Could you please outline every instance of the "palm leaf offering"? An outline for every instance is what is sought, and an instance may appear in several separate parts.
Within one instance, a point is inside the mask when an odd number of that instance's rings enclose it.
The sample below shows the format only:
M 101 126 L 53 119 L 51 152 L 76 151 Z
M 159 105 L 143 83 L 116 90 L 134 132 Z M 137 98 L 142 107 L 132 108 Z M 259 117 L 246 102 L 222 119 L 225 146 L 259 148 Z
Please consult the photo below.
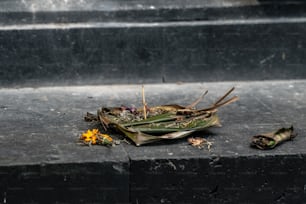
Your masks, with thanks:
M 268 133 L 257 135 L 252 137 L 251 146 L 256 148 L 264 150 L 271 149 L 275 148 L 277 145 L 285 141 L 293 139 L 297 134 L 294 133 L 294 129 L 292 125 L 290 128 L 282 128 L 276 131 Z
M 204 97 L 207 93 L 207 90 L 198 100 L 187 106 L 183 106 L 174 104 L 172 105 L 163 105 L 150 107 L 146 104 L 144 94 L 144 89 L 143 87 L 142 97 L 143 106 L 139 108 L 132 108 L 123 106 L 119 107 L 103 107 L 99 109 L 96 116 L 88 112 L 84 119 L 88 121 L 96 120 L 100 121 L 105 130 L 111 129 L 116 130 L 124 134 L 128 138 L 134 142 L 136 146 L 138 146 L 162 140 L 176 139 L 185 137 L 197 131 L 200 131 L 213 126 L 220 126 L 219 119 L 217 113 L 217 108 L 235 101 L 239 98 L 236 96 L 226 100 L 228 96 L 235 88 L 230 89 L 227 93 L 210 106 L 206 108 L 195 109 L 195 107 Z

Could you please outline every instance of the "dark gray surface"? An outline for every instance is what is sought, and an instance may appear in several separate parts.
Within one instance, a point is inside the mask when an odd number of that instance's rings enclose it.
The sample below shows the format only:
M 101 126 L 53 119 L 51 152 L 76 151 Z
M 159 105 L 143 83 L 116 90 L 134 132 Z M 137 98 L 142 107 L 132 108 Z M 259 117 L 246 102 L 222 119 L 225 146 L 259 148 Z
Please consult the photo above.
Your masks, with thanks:
M 86 1 L 46 1 L 42 2 L 37 0 L 21 1 L 0 1 L 0 87 L 23 87 L 89 85 L 109 84 L 172 83 L 179 81 L 190 82 L 215 81 L 305 79 L 306 75 L 305 66 L 305 57 L 306 4 L 302 1 L 234 1 L 230 0 L 214 1 L 176 1 L 175 5 L 172 1 Z
M 211 155 L 230 156 L 268 155 L 306 153 L 305 148 L 297 148 L 305 144 L 304 130 L 303 125 L 304 111 L 306 107 L 304 89 L 306 85 L 305 81 L 268 81 L 264 82 L 232 82 L 183 84 L 149 85 L 145 86 L 148 105 L 175 103 L 185 105 L 197 98 L 205 89 L 209 90 L 209 94 L 206 98 L 198 107 L 207 105 L 231 87 L 236 86 L 235 94 L 241 97 L 239 101 L 226 107 L 220 108 L 219 113 L 223 127 L 210 129 L 209 137 L 214 143 L 214 147 L 210 153 L 187 146 L 185 139 L 160 145 L 150 145 L 136 148 L 132 145 L 121 145 L 113 148 L 97 147 L 84 147 L 76 144 L 78 136 L 93 124 L 84 122 L 83 117 L 87 111 L 95 113 L 98 108 L 102 106 L 140 105 L 141 101 L 140 92 L 142 87 L 135 85 L 128 85 L 73 87 L 69 87 L 9 89 L 1 89 L 1 125 L 0 129 L 1 149 L 1 165 L 41 163 L 61 163 L 115 161 L 125 162 L 130 158 L 134 160 L 141 159 L 156 159 L 160 157 L 178 158 L 194 156 L 199 157 L 210 157 Z M 283 126 L 290 126 L 292 123 L 300 134 L 293 142 L 289 142 L 272 151 L 259 151 L 248 147 L 251 136 L 257 133 L 273 130 Z M 92 154 L 99 154 L 99 157 L 91 157 Z
M 1 7 L 0 12 L 10 12 L 14 11 L 21 12 L 27 11 L 31 12 L 40 11 L 46 11 L 50 12 L 55 11 L 69 11 L 104 10 L 108 11 L 117 10 L 126 10 L 164 8 L 177 8 L 175 7 L 182 8 L 203 7 L 207 8 L 214 7 L 227 7 L 240 6 L 257 5 L 260 3 L 256 0 L 248 0 L 244 1 L 240 0 L 218 0 L 220 1 L 206 0 L 202 1 L 198 0 L 178 0 L 174 3 L 170 0 L 128 0 L 130 1 L 116 0 L 111 1 L 109 0 L 81 0 L 73 1 L 67 0 L 63 1 L 57 0 L 47 0 L 43 2 L 36 0 L 27 0 L 23 1 L 13 0 L 5 0 L 0 3 Z
M 87 111 L 95 113 L 100 106 L 141 105 L 141 86 L 132 85 L 62 87 L 7 89 L 0 89 L 0 181 L 1 199 L 16 203 L 21 201 L 26 202 L 52 203 L 56 202 L 83 203 L 91 202 L 122 203 L 128 202 L 135 203 L 201 203 L 205 202 L 209 203 L 246 202 L 250 203 L 269 202 L 301 203 L 305 201 L 306 143 L 304 122 L 306 105 L 305 87 L 306 81 L 294 81 L 231 82 L 145 85 L 148 106 L 173 103 L 186 105 L 197 98 L 205 89 L 210 91 L 198 108 L 210 104 L 232 86 L 236 87 L 235 94 L 241 97 L 239 101 L 226 107 L 220 108 L 219 113 L 223 126 L 219 128 L 212 128 L 194 135 L 204 137 L 213 143 L 211 151 L 195 148 L 187 144 L 186 139 L 167 141 L 139 147 L 125 143 L 111 148 L 100 146 L 81 146 L 76 142 L 81 133 L 89 128 L 96 127 L 96 124 L 84 122 L 83 117 Z M 251 136 L 285 127 L 294 125 L 298 135 L 294 140 L 285 143 L 273 150 L 261 151 L 249 147 Z M 121 136 L 112 134 L 116 138 Z
M 306 162 L 305 149 L 306 144 L 304 122 L 305 114 L 305 81 L 296 82 L 292 81 L 278 82 L 258 82 L 206 83 L 195 85 L 177 86 L 175 99 L 185 104 L 194 93 L 207 88 L 213 95 L 208 95 L 207 100 L 211 102 L 218 95 L 234 84 L 237 88 L 236 92 L 240 99 L 237 103 L 221 108 L 219 113 L 223 127 L 210 129 L 206 132 L 196 134 L 194 135 L 207 137 L 209 141 L 214 142 L 211 152 L 190 147 L 184 139 L 178 141 L 140 147 L 126 146 L 127 151 L 131 159 L 130 194 L 132 203 L 260 203 L 305 203 L 306 196 L 305 189 Z M 270 151 L 265 151 L 249 148 L 251 136 L 261 133 L 273 131 L 281 127 L 289 127 L 292 123 L 299 135 L 294 139 Z M 157 97 L 157 102 L 161 97 Z
M 306 106 L 304 90 L 306 86 L 305 52 L 306 6 L 304 1 L 237 0 L 203 1 L 194 0 L 162 1 L 84 0 L 74 1 L 2 0 L 0 4 L 0 103 L 0 203 L 306 203 L 306 170 L 304 117 Z M 185 139 L 164 142 L 138 147 L 124 143 L 112 148 L 92 146 L 88 147 L 77 144 L 78 137 L 86 129 L 98 126 L 82 121 L 86 111 L 95 112 L 100 106 L 141 105 L 140 85 L 119 85 L 142 83 L 158 83 L 154 85 L 146 85 L 147 100 L 150 105 L 169 103 L 188 104 L 207 89 L 211 92 L 199 106 L 211 103 L 233 85 L 237 86 L 236 94 L 240 96 L 240 101 L 227 107 L 221 108 L 219 113 L 223 127 L 200 132 L 193 136 L 203 136 L 214 143 L 211 152 L 190 147 Z M 298 133 L 298 137 L 269 152 L 249 148 L 251 136 L 293 124 Z M 165 84 L 179 82 L 192 82 L 184 84 Z M 285 80 L 283 81 L 255 81 L 264 80 Z M 219 83 L 214 81 L 237 81 Z M 105 84 L 117 84 L 112 87 Z
M 173 1 L 145 1 L 141 0 L 125 1 L 119 0 L 111 1 L 105 0 L 83 1 L 61 1 L 47 0 L 43 2 L 35 0 L 29 0 L 25 1 L 0 1 L 0 25 L 12 25 L 44 23 L 61 23 L 84 22 L 100 22 L 111 21 L 116 22 L 120 21 L 127 22 L 132 21 L 136 22 L 151 21 L 188 20 L 210 18 L 217 18 L 224 15 L 222 12 L 226 9 L 227 16 L 252 15 L 258 15 L 265 13 L 260 10 L 254 9 L 254 12 L 250 7 L 260 5 L 257 1 L 252 0 L 244 1 L 239 0 L 205 1 L 194 0 L 190 1 L 180 0 L 173 3 Z M 240 7 L 245 7 L 247 11 L 243 11 Z
M 81 132 L 87 130 L 89 124 L 85 123 L 82 119 L 87 110 L 97 106 L 96 99 L 87 99 L 93 93 L 87 93 L 74 92 L 73 89 L 60 87 L 62 88 L 31 89 L 1 90 L 1 146 L 2 154 L 0 158 L 2 165 L 18 164 L 45 163 L 60 163 L 105 162 L 128 162 L 128 157 L 122 146 L 118 146 L 114 148 L 98 148 L 100 147 L 85 148 L 76 144 L 77 139 Z M 101 156 L 92 156 L 99 154 Z
M 189 82 L 216 81 L 296 79 L 305 79 L 306 75 L 305 62 L 305 53 L 306 39 L 304 34 L 306 29 L 305 18 L 297 19 L 275 19 L 244 20 L 206 21 L 171 23 L 134 23 L 130 24 L 122 23 L 78 24 L 71 27 L 62 24 L 44 27 L 42 24 L 37 27 L 16 27 L 5 30 L 0 30 L 0 87 L 51 86 L 113 84 L 161 83 L 165 82 L 174 83 L 178 81 Z
M 93 203 L 97 202 L 108 203 L 128 203 L 129 197 L 129 158 L 123 146 L 117 146 L 113 148 L 103 148 L 95 146 L 87 147 L 77 144 L 80 134 L 92 126 L 82 120 L 87 110 L 91 110 L 100 103 L 96 99 L 88 99 L 89 96 L 95 96 L 94 92 L 88 93 L 68 88 L 61 87 L 59 88 L 33 89 L 1 89 L 0 98 L 0 133 L 0 203 Z
M 112 1 L 106 0 L 87 0 L 69 1 L 47 0 L 43 2 L 36 0 L 26 0 L 24 1 L 13 0 L 9 1 L 0 1 L 0 26 L 11 25 L 36 24 L 39 23 L 61 23 L 84 22 L 100 22 L 111 21 L 116 22 L 120 21 L 127 22 L 140 22 L 192 20 L 232 19 L 230 18 L 241 19 L 264 17 L 286 17 L 293 16 L 298 17 L 305 16 L 305 7 L 306 5 L 304 1 L 276 1 L 238 0 L 220 0 L 216 1 L 210 0 L 201 1 L 197 0 L 176 0 L 175 3 L 170 0 L 165 1 L 160 0 L 156 1 L 150 0 L 136 0 L 128 1 L 116 0 Z

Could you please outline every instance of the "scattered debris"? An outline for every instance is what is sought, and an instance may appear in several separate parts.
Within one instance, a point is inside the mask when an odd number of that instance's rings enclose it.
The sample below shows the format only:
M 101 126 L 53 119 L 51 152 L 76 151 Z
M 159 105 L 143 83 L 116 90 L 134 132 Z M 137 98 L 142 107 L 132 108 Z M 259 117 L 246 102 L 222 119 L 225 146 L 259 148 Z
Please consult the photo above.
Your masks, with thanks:
M 207 148 L 210 152 L 211 148 L 211 147 L 213 143 L 214 142 L 210 142 L 204 138 L 198 137 L 194 137 L 196 138 L 190 137 L 192 138 L 188 138 L 188 140 L 187 140 L 189 144 L 195 147 L 198 147 L 200 149 L 204 148 L 205 145 L 207 145 Z
M 237 95 L 229 99 L 225 100 L 228 95 L 235 89 L 231 89 L 223 96 L 208 108 L 195 109 L 195 107 L 203 98 L 207 94 L 207 90 L 199 99 L 187 106 L 175 105 L 163 105 L 151 107 L 148 106 L 145 100 L 144 92 L 144 88 L 142 88 L 142 102 L 143 106 L 139 108 L 120 106 L 122 107 L 103 107 L 99 109 L 97 115 L 89 113 L 85 117 L 85 121 L 92 121 L 99 120 L 104 128 L 106 130 L 113 129 L 122 133 L 137 145 L 137 146 L 162 140 L 176 139 L 188 136 L 196 131 L 199 131 L 214 126 L 221 126 L 217 114 L 217 108 L 238 100 Z
M 252 137 L 251 146 L 256 148 L 264 150 L 271 149 L 275 148 L 277 145 L 285 141 L 293 139 L 293 138 L 298 134 L 294 133 L 294 129 L 292 125 L 290 128 L 282 128 L 276 131 L 268 133 L 257 135 Z

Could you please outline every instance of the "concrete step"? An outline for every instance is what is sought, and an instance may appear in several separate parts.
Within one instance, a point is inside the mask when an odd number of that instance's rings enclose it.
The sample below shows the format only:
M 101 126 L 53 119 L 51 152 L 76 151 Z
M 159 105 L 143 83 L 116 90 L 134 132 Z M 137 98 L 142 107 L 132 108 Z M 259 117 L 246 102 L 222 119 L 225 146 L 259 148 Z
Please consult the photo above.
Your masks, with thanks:
M 194 0 L 154 0 L 113 1 L 105 0 L 86 0 L 68 1 L 57 0 L 37 1 L 2 0 L 0 4 L 0 203 L 204 203 L 304 203 L 306 199 L 306 183 L 304 111 L 306 107 L 304 90 L 306 86 L 305 54 L 306 6 L 305 1 L 235 0 L 202 1 Z M 240 96 L 240 101 L 218 110 L 223 126 L 198 133 L 192 136 L 203 136 L 214 143 L 211 150 L 193 148 L 183 139 L 138 147 L 125 143 L 111 148 L 100 146 L 80 146 L 77 142 L 80 134 L 90 128 L 102 126 L 82 121 L 86 112 L 95 112 L 100 106 L 141 105 L 140 85 L 146 83 L 147 102 L 151 105 L 175 103 L 185 105 L 194 100 L 206 89 L 211 92 L 199 106 L 207 105 L 231 87 L 236 86 L 236 94 Z M 298 134 L 296 138 L 270 151 L 260 151 L 249 147 L 251 136 L 294 125 Z M 113 137 L 122 138 L 117 133 L 111 133 Z
M 268 81 L 191 83 L 175 84 L 149 84 L 145 86 L 147 102 L 149 106 L 175 103 L 185 105 L 197 98 L 205 90 L 209 90 L 209 94 L 197 107 L 210 104 L 232 86 L 236 87 L 235 93 L 240 97 L 239 102 L 220 108 L 219 115 L 223 126 L 198 133 L 192 136 L 203 136 L 213 143 L 211 151 L 191 147 L 185 139 L 164 142 L 138 147 L 126 143 L 113 147 L 94 146 L 88 147 L 77 144 L 78 137 L 84 131 L 97 125 L 83 121 L 84 114 L 88 111 L 95 113 L 100 106 L 141 105 L 141 87 L 137 85 L 77 86 L 7 89 L 3 87 L 0 91 L 0 202 L 5 203 L 201 203 L 275 203 L 304 203 L 306 198 L 306 151 L 304 147 L 306 143 L 304 123 L 306 104 L 305 88 L 306 80 L 295 81 L 285 80 L 283 81 Z M 291 125 L 295 126 L 298 136 L 293 140 L 285 143 L 270 151 L 262 151 L 249 147 L 251 136 Z M 114 137 L 120 137 L 116 134 L 110 134 Z
M 0 1 L 0 16 L 3 20 L 0 29 L 0 87 L 22 87 L 82 85 L 158 83 L 193 82 L 212 81 L 305 79 L 305 56 L 306 39 L 304 33 L 306 29 L 305 4 L 301 1 L 288 2 L 254 1 L 178 1 L 176 5 L 168 1 L 91 1 L 78 1 L 78 3 L 67 1 L 48 1 L 43 3 L 39 1 L 31 0 L 20 5 L 20 1 Z
M 44 28 L 44 26 L 0 30 L 0 57 L 1 65 L 0 87 L 48 86 L 114 84 L 162 83 L 215 81 L 299 79 L 305 79 L 305 56 L 306 39 L 304 34 L 306 18 L 296 19 L 265 19 L 210 21 L 155 23 L 99 23 L 78 25 L 70 27 L 66 25 L 56 25 Z
M 47 0 L 43 2 L 36 0 L 29 0 L 21 2 L 17 0 L 4 0 L 0 2 L 0 15 L 1 25 L 45 24 L 50 23 L 107 22 L 152 22 L 175 21 L 210 20 L 225 19 L 236 19 L 280 17 L 305 17 L 305 10 L 306 6 L 305 2 L 301 0 L 293 1 L 246 0 L 219 0 L 215 1 L 211 0 L 174 0 L 131 0 L 127 1 L 117 0 L 81 0 L 73 1 Z

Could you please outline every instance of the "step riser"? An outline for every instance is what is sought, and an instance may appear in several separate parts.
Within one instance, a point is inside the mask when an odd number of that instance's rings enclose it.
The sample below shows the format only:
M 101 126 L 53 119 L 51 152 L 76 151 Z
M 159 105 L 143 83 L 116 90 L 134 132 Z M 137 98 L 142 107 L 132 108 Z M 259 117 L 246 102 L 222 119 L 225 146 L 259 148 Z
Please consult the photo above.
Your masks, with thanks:
M 240 157 L 234 158 L 219 158 L 186 160 L 182 159 L 174 160 L 134 161 L 131 166 L 133 174 L 131 174 L 131 202 L 136 203 L 158 203 L 162 201 L 172 203 L 178 203 L 183 200 L 186 203 L 227 203 L 272 203 L 276 201 L 283 203 L 303 203 L 306 198 L 304 181 L 298 178 L 304 178 L 306 173 L 305 158 L 294 156 L 276 156 L 260 158 Z
M 83 28 L 84 24 L 70 24 L 70 28 L 66 29 L 65 25 L 50 25 L 50 29 L 45 25 L 38 25 L 33 30 L 25 27 L 4 29 L 0 30 L 0 54 L 1 68 L 0 87 L 15 86 L 60 85 L 82 85 L 91 84 L 154 83 L 183 81 L 188 82 L 234 80 L 291 79 L 304 79 L 306 75 L 305 65 L 306 43 L 305 31 L 306 25 L 302 20 L 295 22 L 289 19 L 275 23 L 270 19 L 258 21 L 235 21 L 191 22 L 151 24 L 141 24 L 133 23 L 126 26 L 122 23 L 104 24 L 91 24 L 92 28 Z
M 27 166 L 22 165 L 16 166 L 0 166 L 0 178 L 1 182 L 0 187 L 0 200 L 4 203 L 29 203 L 33 202 L 38 203 L 93 203 L 98 201 L 105 203 L 127 203 L 129 198 L 129 193 L 127 190 L 129 186 L 128 164 L 124 163 L 122 166 L 122 172 L 119 173 L 112 167 L 121 165 L 118 163 L 83 163 L 79 164 L 71 164 L 53 165 L 47 164 Z

